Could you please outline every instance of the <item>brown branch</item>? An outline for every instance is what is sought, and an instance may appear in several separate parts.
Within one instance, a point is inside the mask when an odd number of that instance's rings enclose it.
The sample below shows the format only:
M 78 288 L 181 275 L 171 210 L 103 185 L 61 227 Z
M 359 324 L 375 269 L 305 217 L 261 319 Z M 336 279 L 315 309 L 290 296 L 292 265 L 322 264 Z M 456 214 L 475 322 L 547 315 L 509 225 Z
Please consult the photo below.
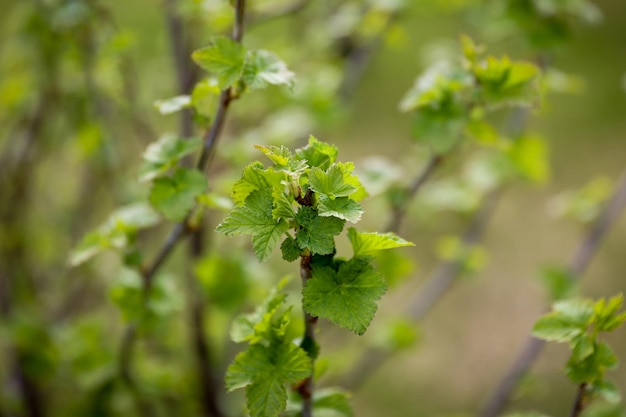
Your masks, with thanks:
M 624 171 L 613 195 L 596 221 L 575 252 L 568 266 L 570 274 L 575 280 L 579 280 L 591 261 L 592 257 L 597 251 L 604 237 L 626 206 L 626 171 Z M 507 404 L 520 378 L 529 370 L 541 351 L 545 342 L 531 337 L 527 341 L 525 346 L 488 400 L 487 404 L 480 414 L 481 417 L 497 417 Z
M 303 311 L 305 332 L 302 344 L 313 362 L 315 358 L 317 350 L 315 336 L 315 330 L 318 318 L 310 315 L 305 311 Z M 298 391 L 302 399 L 302 417 L 312 417 L 313 413 L 314 374 L 302 381 L 298 387 Z M 311 258 L 311 254 L 301 255 L 300 273 L 303 287 L 304 288 L 308 280 L 312 278 Z
M 219 402 L 219 389 L 212 370 L 210 346 L 205 336 L 205 301 L 193 273 L 186 273 L 188 289 L 187 294 L 189 306 L 188 321 L 190 336 L 190 342 L 195 360 L 200 390 L 198 390 L 199 401 L 206 416 L 223 416 Z M 191 53 L 184 31 L 184 23 L 180 16 L 175 12 L 176 0 L 166 0 L 166 20 L 168 24 L 172 53 L 172 59 L 176 70 L 178 94 L 189 94 L 198 77 L 197 71 L 188 58 Z M 203 224 L 201 224 L 193 231 L 189 244 L 189 255 L 192 260 L 196 260 L 205 253 Z M 179 133 L 181 138 L 189 138 L 193 136 L 193 122 L 192 113 L 188 108 L 180 112 L 179 127 Z M 185 159 L 184 164 L 190 163 Z
M 579 417 L 583 411 L 586 406 L 585 399 L 586 401 L 586 395 L 587 383 L 583 383 L 578 386 L 577 393 L 572 411 L 571 412 L 570 417 Z
M 456 280 L 457 276 L 462 272 L 463 260 L 452 260 L 441 263 L 418 293 L 407 303 L 406 315 L 416 322 L 421 322 L 448 290 Z M 389 356 L 386 350 L 376 347 L 369 347 L 356 362 L 346 376 L 342 385 L 352 390 L 356 389 L 387 360 Z M 487 195 L 483 203 L 474 216 L 462 238 L 462 246 L 471 246 L 476 244 L 482 237 L 492 217 L 497 202 L 501 193 L 497 190 Z
M 195 230 L 190 227 L 189 222 L 190 214 L 174 228 L 152 262 L 141 271 L 143 280 L 144 292 L 144 303 L 148 301 L 149 296 L 156 273 L 169 257 L 181 239 Z M 203 149 L 196 165 L 197 170 L 206 171 L 210 164 L 212 155 L 222 132 L 229 106 L 233 98 L 231 88 L 229 87 L 221 92 L 219 105 L 213 122 L 203 138 Z M 131 368 L 131 356 L 136 337 L 135 327 L 138 323 L 132 323 L 126 330 L 120 351 L 120 372 L 129 387 L 136 387 Z M 235 22 L 231 38 L 237 42 L 241 42 L 244 31 L 245 7 L 245 0 L 237 0 L 235 6 Z M 207 366 L 204 356 L 208 351 L 208 343 L 197 340 L 199 335 L 196 335 L 196 351 L 200 360 Z M 150 414 L 144 414 L 146 409 L 141 404 L 142 400 L 137 396 L 137 407 L 144 417 Z M 197 323 L 197 317 L 193 318 Z M 218 416 L 222 414 L 211 414 Z

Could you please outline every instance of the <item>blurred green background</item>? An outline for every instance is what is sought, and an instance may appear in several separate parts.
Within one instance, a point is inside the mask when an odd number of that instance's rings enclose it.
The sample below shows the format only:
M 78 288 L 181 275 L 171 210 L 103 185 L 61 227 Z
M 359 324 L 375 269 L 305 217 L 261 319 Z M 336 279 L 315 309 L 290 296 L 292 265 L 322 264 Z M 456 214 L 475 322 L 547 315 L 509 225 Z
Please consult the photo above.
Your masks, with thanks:
M 66 256 L 83 234 L 97 226 L 118 206 L 146 196 L 147 188 L 135 180 L 143 148 L 163 133 L 178 130 L 178 115 L 160 115 L 152 103 L 179 94 L 166 24 L 166 3 L 146 0 L 70 1 L 3 1 L 0 23 L 0 136 L 2 188 L 2 280 L 10 280 L 16 274 L 29 277 L 13 299 L 13 312 L 2 320 L 0 346 L 7 359 L 21 336 L 42 384 L 50 415 L 90 415 L 83 403 L 104 393 L 97 388 L 115 372 L 116 348 L 125 323 L 111 300 L 121 275 L 119 258 L 109 252 L 83 267 L 69 269 Z M 626 28 L 626 2 L 606 0 L 594 2 L 604 17 L 594 25 L 571 19 L 572 35 L 550 52 L 552 66 L 576 77 L 576 93 L 548 94 L 540 108 L 532 109 L 526 130 L 540 133 L 549 142 L 552 177 L 545 185 L 518 183 L 506 187 L 482 243 L 487 257 L 483 268 L 460 279 L 420 325 L 417 345 L 392 355 L 351 397 L 356 416 L 462 416 L 476 414 L 528 337 L 533 324 L 549 302 L 538 276 L 545 265 L 566 265 L 591 224 L 556 215 L 559 197 L 596 179 L 615 184 L 626 164 Z M 428 149 L 411 138 L 411 116 L 398 111 L 398 102 L 431 60 L 456 48 L 458 37 L 464 33 L 487 45 L 491 53 L 532 60 L 538 56 L 519 33 L 503 30 L 491 17 L 497 1 L 406 0 L 389 28 L 383 24 L 399 2 L 315 2 L 292 14 L 248 27 L 243 44 L 275 51 L 297 75 L 294 91 L 270 89 L 234 102 L 210 177 L 211 187 L 225 195 L 246 162 L 260 157 L 250 145 L 267 142 L 301 144 L 310 133 L 339 147 L 341 160 L 367 166 L 373 156 L 384 158 L 406 178 L 414 176 L 424 164 Z M 433 210 L 420 200 L 412 205 L 400 234 L 417 245 L 402 251 L 413 271 L 386 294 L 372 328 L 361 338 L 321 323 L 322 353 L 340 374 L 361 346 L 379 343 L 385 328 L 438 265 L 437 243 L 442 236 L 461 234 L 471 213 L 463 210 Z M 148 389 L 174 415 L 200 415 L 195 404 L 191 362 L 183 341 L 186 336 L 180 316 L 186 289 L 179 275 L 187 260 L 180 249 L 165 270 L 171 276 L 174 322 L 152 337 L 158 341 L 142 344 L 138 366 Z M 517 392 L 510 410 L 538 410 L 552 416 L 568 412 L 576 390 L 561 371 L 567 357 L 567 347 L 549 344 Z M 580 283 L 582 295 L 604 298 L 626 290 L 626 215 L 610 231 Z M 227 2 L 180 0 L 175 9 L 186 23 L 191 50 L 206 45 L 214 34 L 227 32 L 232 20 Z M 371 48 L 370 59 L 350 96 L 340 101 L 334 91 L 342 72 L 342 51 L 353 43 Z M 239 348 L 222 340 L 231 316 L 252 307 L 243 302 L 222 311 L 211 311 L 206 331 L 214 339 L 218 371 Z M 282 265 L 277 254 L 267 266 L 243 255 L 257 299 L 284 274 L 298 275 L 296 265 Z M 11 360 L 0 360 L 0 416 L 21 415 L 18 390 L 11 383 Z M 34 116 L 46 119 L 44 131 L 37 131 L 26 183 L 9 185 Z M 389 214 L 384 194 L 366 200 L 362 229 L 382 230 Z M 474 149 L 452 155 L 434 176 L 433 182 L 468 176 L 466 164 Z M 149 255 L 154 252 L 170 228 L 164 225 L 138 237 Z M 233 243 L 211 231 L 224 213 L 210 214 L 206 240 L 222 250 Z M 109 416 L 133 412 L 128 397 L 114 395 Z M 250 2 L 251 18 L 288 2 L 266 1 Z M 626 359 L 626 335 L 622 329 L 610 337 L 617 355 Z M 369 6 L 382 13 L 370 15 L 351 38 L 353 15 L 365 16 Z M 239 394 L 228 394 L 227 407 L 237 413 L 241 406 Z M 608 375 L 626 391 L 626 373 L 623 369 Z M 245 238 L 234 245 L 238 250 L 250 249 Z M 22 190 L 18 213 L 10 207 Z M 494 117 L 502 125 L 508 117 L 504 111 Z M 39 6 L 51 12 L 33 19 Z M 321 385 L 337 379 L 332 370 Z M 81 20 L 82 7 L 90 17 Z M 7 248 L 22 247 L 18 254 Z

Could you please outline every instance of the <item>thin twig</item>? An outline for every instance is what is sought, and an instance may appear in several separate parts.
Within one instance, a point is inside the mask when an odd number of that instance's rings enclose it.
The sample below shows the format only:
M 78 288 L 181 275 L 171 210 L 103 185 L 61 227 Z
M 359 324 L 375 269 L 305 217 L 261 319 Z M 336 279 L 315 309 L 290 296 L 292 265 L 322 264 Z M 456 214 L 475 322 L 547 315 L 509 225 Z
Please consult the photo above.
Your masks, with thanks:
M 571 259 L 568 268 L 573 279 L 579 280 L 589 264 L 593 256 L 597 251 L 604 237 L 626 206 L 626 171 L 624 171 L 613 195 L 591 229 L 585 237 Z M 543 341 L 530 337 L 526 343 L 523 349 L 488 400 L 487 404 L 480 414 L 481 417 L 497 417 L 507 404 L 520 378 L 525 374 L 535 361 L 544 345 Z
M 148 300 L 151 287 L 157 272 L 171 254 L 179 241 L 194 230 L 189 225 L 189 214 L 182 222 L 176 225 L 152 262 L 142 270 L 142 274 L 144 290 L 144 304 Z M 221 93 L 219 106 L 214 120 L 210 128 L 204 136 L 203 140 L 204 144 L 201 155 L 196 165 L 197 170 L 207 171 L 214 150 L 222 132 L 229 105 L 233 99 L 230 86 Z M 131 323 L 126 330 L 120 350 L 120 372 L 124 379 L 130 387 L 136 386 L 130 367 L 132 348 L 136 340 L 136 331 L 132 328 L 137 327 L 137 323 Z M 242 40 L 244 28 L 245 10 L 245 0 L 237 0 L 235 7 L 235 24 L 233 28 L 232 39 L 238 42 Z M 143 412 L 146 410 L 138 404 L 139 410 Z
M 441 263 L 424 285 L 407 304 L 406 315 L 415 322 L 421 321 L 441 299 L 455 281 L 463 266 L 463 260 L 452 260 Z M 376 347 L 369 347 L 346 374 L 342 385 L 352 390 L 358 389 L 364 381 L 382 365 L 389 356 L 386 350 Z M 475 245 L 482 237 L 491 219 L 500 195 L 500 191 L 496 190 L 488 194 L 483 203 L 474 216 L 462 238 L 462 246 L 469 247 Z
M 280 8 L 276 8 L 273 10 L 267 12 L 254 14 L 250 17 L 249 22 L 249 26 L 259 26 L 261 25 L 277 19 L 293 15 L 298 13 L 305 9 L 308 5 L 314 2 L 313 0 L 295 0 L 292 4 L 288 4 Z
M 425 166 L 415 178 L 407 189 L 402 203 L 393 207 L 390 221 L 386 228 L 386 231 L 391 232 L 398 233 L 402 222 L 406 214 L 409 205 L 416 195 L 421 186 L 425 184 L 437 167 L 440 165 L 444 158 L 444 156 L 440 154 L 433 154 Z
M 302 417 L 312 417 L 313 409 L 314 376 L 312 375 L 303 381 L 302 381 L 298 387 L 298 391 L 302 399 Z M 311 349 L 316 350 L 315 331 L 318 318 L 310 315 L 305 311 L 303 311 L 305 332 L 304 333 L 303 344 Z M 304 288 L 308 280 L 312 278 L 311 255 L 307 254 L 308 255 L 302 255 L 301 260 L 300 272 L 302 281 L 302 286 Z M 314 361 L 314 355 L 310 355 L 312 361 Z
M 199 401 L 206 416 L 218 417 L 223 416 L 219 402 L 219 391 L 212 367 L 210 347 L 205 335 L 205 300 L 193 273 L 189 272 L 186 274 L 188 287 L 187 294 L 189 307 L 188 320 L 191 347 L 196 363 L 196 369 L 200 389 L 198 391 Z M 185 35 L 183 19 L 175 12 L 176 0 L 166 0 L 166 19 L 168 23 L 172 53 L 172 58 L 177 76 L 178 94 L 189 94 L 197 78 L 197 73 L 188 58 L 191 52 L 188 46 L 189 40 Z M 189 256 L 194 262 L 204 254 L 206 250 L 204 243 L 204 224 L 202 223 L 193 231 L 189 244 Z M 193 136 L 193 123 L 192 112 L 186 108 L 179 116 L 179 133 L 181 138 L 189 138 Z M 190 164 L 189 159 L 182 162 L 185 166 Z
M 571 412 L 570 417 L 579 417 L 586 405 L 585 402 L 587 383 L 583 383 L 579 385 L 576 396 L 573 408 Z

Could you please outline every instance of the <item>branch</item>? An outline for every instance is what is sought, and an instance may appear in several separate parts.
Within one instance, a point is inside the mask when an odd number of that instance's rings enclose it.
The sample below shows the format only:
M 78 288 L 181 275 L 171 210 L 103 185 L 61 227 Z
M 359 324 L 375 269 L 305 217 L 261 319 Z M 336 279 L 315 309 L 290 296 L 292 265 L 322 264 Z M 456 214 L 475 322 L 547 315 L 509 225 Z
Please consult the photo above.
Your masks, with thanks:
M 416 322 L 423 320 L 456 280 L 457 276 L 462 270 L 462 260 L 453 260 L 441 263 L 424 286 L 420 290 L 407 304 L 406 315 Z M 356 389 L 373 373 L 382 365 L 389 356 L 386 350 L 376 347 L 369 347 L 346 375 L 342 385 L 352 390 Z M 497 190 L 487 195 L 482 205 L 475 214 L 468 228 L 463 235 L 461 243 L 465 246 L 471 246 L 476 244 L 482 237 L 492 217 L 496 204 L 501 193 Z
M 143 280 L 144 298 L 144 304 L 148 301 L 155 275 L 171 254 L 181 239 L 194 231 L 189 224 L 190 213 L 182 222 L 176 225 L 152 262 L 141 271 Z M 219 104 L 214 121 L 203 137 L 204 146 L 196 167 L 199 171 L 206 171 L 209 167 L 212 155 L 222 132 L 229 106 L 233 98 L 230 87 L 222 91 Z M 130 366 L 132 349 L 136 339 L 136 329 L 137 323 L 131 323 L 126 329 L 120 350 L 120 374 L 130 388 L 136 387 Z M 242 40 L 244 28 L 245 10 L 245 0 L 237 0 L 235 7 L 235 23 L 232 34 L 232 39 L 238 42 Z M 138 397 L 137 406 L 144 417 L 151 414 L 144 414 L 145 408 L 141 406 L 140 398 Z
M 578 388 L 577 393 L 572 411 L 569 417 L 579 417 L 586 405 L 585 402 L 586 396 L 585 396 L 587 385 L 586 383 L 581 383 Z
M 279 18 L 281 18 L 296 14 L 300 12 L 306 8 L 310 4 L 314 1 L 306 0 L 297 0 L 290 4 L 286 5 L 280 8 L 276 8 L 268 12 L 252 15 L 248 26 L 258 26 Z
M 386 24 L 367 46 L 353 45 L 349 48 L 345 58 L 345 66 L 344 75 L 338 90 L 338 96 L 341 101 L 347 101 L 354 93 L 366 69 L 370 63 L 374 55 L 381 43 L 383 36 L 400 16 L 399 11 L 394 11 L 388 18 Z
M 385 229 L 389 232 L 398 233 L 402 222 L 408 209 L 409 205 L 416 195 L 421 186 L 427 181 L 438 166 L 442 163 L 444 156 L 440 154 L 431 155 L 431 157 L 423 169 L 415 178 L 411 184 L 407 189 L 403 200 L 401 204 L 395 205 L 392 209 L 391 219 Z
M 626 206 L 626 171 L 624 171 L 613 195 L 591 229 L 585 237 L 571 259 L 568 267 L 571 275 L 576 281 L 583 274 L 606 234 L 617 219 Z M 542 340 L 530 337 L 522 351 L 507 372 L 488 401 L 480 416 L 485 417 L 497 417 L 505 407 L 519 380 L 530 368 L 538 356 L 544 344 Z
M 302 382 L 298 387 L 298 391 L 302 399 L 302 417 L 312 417 L 313 409 L 314 376 L 312 375 Z M 310 349 L 305 349 L 311 358 L 313 363 L 315 357 L 310 352 L 312 346 L 315 350 L 316 343 L 315 336 L 315 329 L 318 319 L 310 315 L 304 311 L 304 324 L 305 330 L 302 345 Z M 307 281 L 312 278 L 311 254 L 301 256 L 301 265 L 300 269 L 303 289 Z

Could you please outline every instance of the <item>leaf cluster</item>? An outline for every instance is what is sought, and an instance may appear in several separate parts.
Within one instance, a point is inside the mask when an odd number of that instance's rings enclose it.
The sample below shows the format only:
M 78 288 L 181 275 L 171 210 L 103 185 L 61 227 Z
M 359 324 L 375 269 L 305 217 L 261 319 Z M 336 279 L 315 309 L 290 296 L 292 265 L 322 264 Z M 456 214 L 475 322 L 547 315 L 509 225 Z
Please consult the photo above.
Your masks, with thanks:
M 483 125 L 487 113 L 503 107 L 527 107 L 539 102 L 539 87 L 538 78 L 541 72 L 536 65 L 523 61 L 513 61 L 506 57 L 498 58 L 491 56 L 484 57 L 484 47 L 475 44 L 468 36 L 461 39 L 463 51 L 462 58 L 458 63 L 442 62 L 435 64 L 419 77 L 400 103 L 400 110 L 414 113 L 413 134 L 417 139 L 430 145 L 435 152 L 444 153 L 451 149 L 465 136 L 474 137 L 478 131 L 481 137 L 488 136 L 492 128 Z
M 371 265 L 371 256 L 381 250 L 413 245 L 392 234 L 360 233 L 351 227 L 347 233 L 354 250 L 354 257 L 347 261 L 335 260 L 335 237 L 341 233 L 347 221 L 354 223 L 359 222 L 363 209 L 357 201 L 365 192 L 358 178 L 352 174 L 354 164 L 337 162 L 337 148 L 311 137 L 307 146 L 293 153 L 285 147 L 267 146 L 256 147 L 273 162 L 273 166 L 265 167 L 257 161 L 245 168 L 241 179 L 234 184 L 232 196 L 236 206 L 216 230 L 231 236 L 244 234 L 252 236 L 252 246 L 260 261 L 267 259 L 279 241 L 283 259 L 290 262 L 302 257 L 311 258 L 312 279 L 308 280 L 303 291 L 303 308 L 312 316 L 325 318 L 358 334 L 363 334 L 374 316 L 377 308 L 376 303 L 387 289 L 384 279 Z
M 231 337 L 234 342 L 249 342 L 248 350 L 238 354 L 227 370 L 226 385 L 229 391 L 246 387 L 247 407 L 252 417 L 262 417 L 277 416 L 286 408 L 288 395 L 286 384 L 295 384 L 310 376 L 313 371 L 312 360 L 303 349 L 292 343 L 286 338 L 286 330 L 289 323 L 289 315 L 291 308 L 283 308 L 286 295 L 273 291 L 253 313 L 239 316 L 232 325 Z
M 604 375 L 607 370 L 615 369 L 618 365 L 618 359 L 609 345 L 598 338 L 599 333 L 614 331 L 626 322 L 626 312 L 620 311 L 623 306 L 623 295 L 620 294 L 608 300 L 602 299 L 596 302 L 586 299 L 571 299 L 555 303 L 552 311 L 538 320 L 533 329 L 533 333 L 536 337 L 549 341 L 568 343 L 572 351 L 566 366 L 566 374 L 571 381 L 577 384 L 585 384 L 592 393 L 601 396 L 611 402 L 617 402 L 620 398 L 619 392 L 613 383 L 605 379 Z

